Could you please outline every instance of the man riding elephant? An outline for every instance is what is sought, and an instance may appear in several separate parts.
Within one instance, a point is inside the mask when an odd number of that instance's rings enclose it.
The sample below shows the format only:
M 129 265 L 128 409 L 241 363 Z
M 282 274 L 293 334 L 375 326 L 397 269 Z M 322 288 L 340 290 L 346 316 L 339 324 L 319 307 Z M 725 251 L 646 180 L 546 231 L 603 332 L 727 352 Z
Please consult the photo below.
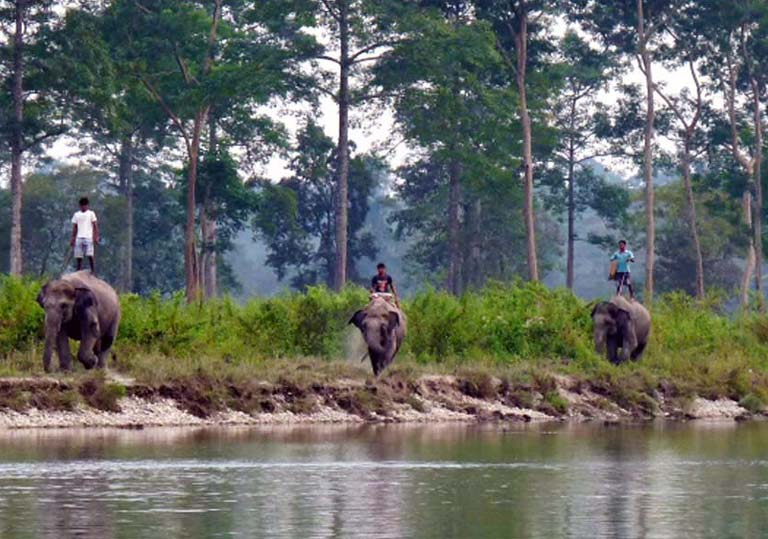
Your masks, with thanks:
M 119 297 L 110 285 L 86 271 L 79 271 L 49 282 L 43 286 L 37 298 L 38 303 L 45 311 L 45 344 L 43 356 L 43 365 L 47 373 L 51 370 L 51 356 L 55 345 L 61 370 L 67 371 L 71 369 L 71 354 L 69 338 L 80 341 L 78 359 L 87 370 L 96 367 L 103 368 L 112 345 L 116 337 L 120 318 Z
M 393 360 L 400 348 L 406 335 L 407 323 L 406 316 L 400 308 L 384 298 L 374 295 L 366 307 L 354 313 L 349 323 L 355 325 L 361 332 L 368 347 L 368 356 L 370 357 L 374 375 L 378 376 Z

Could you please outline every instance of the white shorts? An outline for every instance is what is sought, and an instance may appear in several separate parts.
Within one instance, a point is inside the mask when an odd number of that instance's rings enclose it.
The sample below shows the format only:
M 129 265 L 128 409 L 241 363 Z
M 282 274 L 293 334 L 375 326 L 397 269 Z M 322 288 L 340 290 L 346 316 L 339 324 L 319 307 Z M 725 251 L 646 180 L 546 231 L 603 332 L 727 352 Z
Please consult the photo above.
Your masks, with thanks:
M 90 257 L 94 257 L 94 247 L 93 240 L 88 238 L 77 238 L 75 244 L 74 250 L 74 254 L 75 258 L 82 258 L 85 256 Z

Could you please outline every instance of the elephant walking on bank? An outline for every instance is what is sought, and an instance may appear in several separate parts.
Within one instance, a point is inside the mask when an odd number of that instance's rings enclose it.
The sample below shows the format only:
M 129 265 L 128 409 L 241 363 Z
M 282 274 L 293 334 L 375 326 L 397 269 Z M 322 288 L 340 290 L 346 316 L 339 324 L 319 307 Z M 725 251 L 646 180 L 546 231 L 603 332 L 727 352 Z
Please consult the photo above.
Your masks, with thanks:
M 77 358 L 87 370 L 96 367 L 103 368 L 116 336 L 120 319 L 120 308 L 118 295 L 110 285 L 86 271 L 79 271 L 48 282 L 42 288 L 37 298 L 38 303 L 45 311 L 45 343 L 43 357 L 43 365 L 46 371 L 50 373 L 52 351 L 55 346 L 58 355 L 60 368 L 65 371 L 70 370 L 72 357 L 69 342 L 69 338 L 80 341 L 80 345 Z
M 364 308 L 355 312 L 349 322 L 357 327 L 361 332 L 368 347 L 368 354 L 371 360 L 374 375 L 378 376 L 393 360 L 404 340 L 407 328 L 407 320 L 403 311 L 382 297 L 373 297 L 369 304 Z
M 647 309 L 640 302 L 633 300 L 628 300 L 621 296 L 616 296 L 608 302 L 602 302 L 595 306 L 592 312 L 594 339 L 596 350 L 599 354 L 607 353 L 608 358 L 613 364 L 618 364 L 629 359 L 636 360 L 640 359 L 647 345 L 651 326 L 651 318 Z

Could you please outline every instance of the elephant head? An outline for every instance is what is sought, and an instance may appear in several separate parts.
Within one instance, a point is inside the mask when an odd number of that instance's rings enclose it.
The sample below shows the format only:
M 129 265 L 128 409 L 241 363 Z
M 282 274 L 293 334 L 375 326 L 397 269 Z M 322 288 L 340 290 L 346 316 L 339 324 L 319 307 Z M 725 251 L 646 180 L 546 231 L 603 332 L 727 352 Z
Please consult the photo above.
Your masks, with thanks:
M 361 332 L 368 347 L 368 354 L 371 360 L 374 375 L 378 376 L 392 361 L 400 346 L 403 333 L 402 327 L 403 321 L 401 312 L 385 300 L 381 299 L 374 299 L 366 308 L 356 311 L 349 322 L 357 327 Z
M 615 363 L 619 361 L 617 351 L 620 346 L 622 350 L 622 360 L 628 359 L 630 354 L 637 346 L 637 340 L 630 312 L 611 302 L 601 302 L 594 307 L 591 314 L 593 321 L 593 334 L 596 351 L 600 354 L 607 352 L 610 360 Z
M 70 355 L 68 339 L 72 338 L 81 341 L 78 358 L 88 370 L 96 365 L 97 359 L 94 353 L 99 341 L 100 332 L 96 297 L 88 287 L 77 286 L 63 279 L 50 282 L 43 286 L 36 299 L 45 312 L 45 343 L 43 361 L 45 370 L 50 371 L 51 356 L 55 344 L 62 369 L 68 370 L 70 366 Z

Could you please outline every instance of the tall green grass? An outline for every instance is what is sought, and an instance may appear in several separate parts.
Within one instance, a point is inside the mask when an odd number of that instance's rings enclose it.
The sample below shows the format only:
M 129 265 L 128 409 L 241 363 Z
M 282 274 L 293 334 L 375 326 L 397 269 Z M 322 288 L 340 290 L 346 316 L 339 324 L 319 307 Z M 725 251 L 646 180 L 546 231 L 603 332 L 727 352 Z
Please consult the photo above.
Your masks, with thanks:
M 319 286 L 302 293 L 287 294 L 273 298 L 254 298 L 243 304 L 227 298 L 202 304 L 187 304 L 181 294 L 172 297 L 123 295 L 122 300 L 123 317 L 116 346 L 120 367 L 130 369 L 133 358 L 148 357 L 158 366 L 206 361 L 236 367 L 310 357 L 333 359 L 344 357 L 344 344 L 350 332 L 357 331 L 346 325 L 352 313 L 367 302 L 367 291 L 352 286 L 337 294 Z M 404 304 L 410 330 L 401 357 L 421 365 L 448 364 L 460 366 L 534 364 L 599 375 L 614 369 L 594 353 L 591 336 L 590 305 L 564 289 L 549 289 L 540 284 L 519 282 L 511 284 L 492 284 L 459 297 L 433 290 L 423 291 Z M 768 380 L 768 318 L 759 315 L 731 316 L 722 313 L 716 301 L 700 303 L 680 293 L 662 296 L 654 306 L 652 340 L 643 361 L 620 367 L 625 371 L 661 379 L 674 378 L 689 382 L 692 387 L 718 387 L 721 393 L 747 394 L 758 379 Z M 42 346 L 43 310 L 34 302 L 41 283 L 4 277 L 0 278 L 0 356 L 7 362 L 27 366 L 30 353 L 38 353 Z

